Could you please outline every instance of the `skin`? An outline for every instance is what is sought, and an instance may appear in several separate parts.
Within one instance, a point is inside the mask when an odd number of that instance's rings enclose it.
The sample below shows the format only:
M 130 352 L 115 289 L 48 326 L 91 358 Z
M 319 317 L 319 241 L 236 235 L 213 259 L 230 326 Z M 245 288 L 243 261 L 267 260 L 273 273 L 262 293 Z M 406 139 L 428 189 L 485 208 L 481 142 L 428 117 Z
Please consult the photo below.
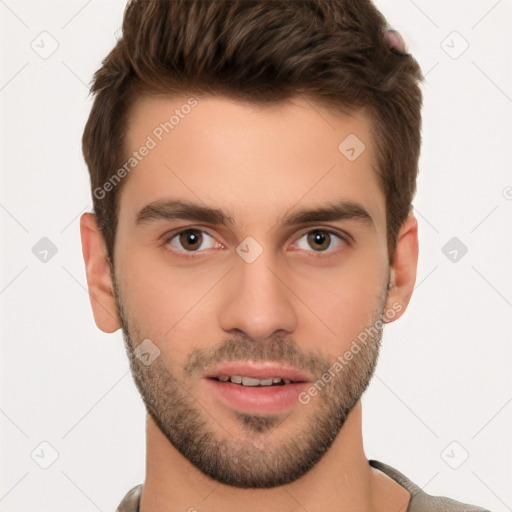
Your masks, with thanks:
M 298 97 L 273 107 L 253 106 L 226 98 L 201 96 L 196 107 L 139 163 L 122 184 L 113 273 L 93 213 L 81 216 L 81 238 L 89 291 L 95 322 L 107 334 L 123 327 L 128 350 L 148 337 L 161 352 L 155 365 L 147 367 L 146 377 L 172 373 L 187 394 L 216 440 L 227 440 L 231 447 L 255 447 L 278 454 L 293 438 L 300 443 L 328 400 L 321 396 L 343 399 L 345 388 L 334 383 L 305 404 L 277 416 L 263 432 L 248 427 L 236 412 L 213 399 L 199 372 L 186 373 L 184 369 L 191 355 L 209 349 L 216 350 L 229 340 L 249 340 L 247 348 L 261 355 L 277 338 L 289 341 L 302 355 L 309 354 L 331 363 L 348 349 L 352 341 L 383 312 L 385 321 L 394 321 L 405 312 L 415 284 L 418 255 L 417 220 L 411 213 L 399 232 L 395 259 L 390 267 L 387 250 L 385 197 L 377 182 L 374 142 L 369 119 L 361 112 L 348 116 L 317 105 L 312 100 Z M 363 451 L 360 401 L 357 397 L 328 451 L 307 472 L 289 483 L 267 488 L 242 488 L 222 483 L 203 473 L 172 445 L 149 413 L 146 419 L 147 448 L 146 475 L 141 501 L 141 512 L 190 510 L 192 506 L 202 511 L 260 511 L 325 510 L 406 511 L 410 493 L 381 472 L 370 467 Z M 165 220 L 136 224 L 136 214 L 151 201 L 168 199 L 185 200 L 221 209 L 235 219 L 232 227 L 185 220 Z M 169 98 L 140 98 L 132 108 L 126 142 L 130 152 L 139 148 L 158 125 L 188 101 L 188 95 Z M 281 218 L 299 209 L 315 207 L 342 200 L 357 202 L 371 215 L 371 223 L 348 219 L 282 227 Z M 176 236 L 172 244 L 163 240 L 181 229 L 193 227 L 208 235 L 196 259 L 186 259 Z M 349 236 L 350 243 L 335 237 L 321 259 L 306 235 L 316 228 Z M 355 161 L 349 161 L 337 148 L 349 134 L 355 134 L 367 147 Z M 254 238 L 264 251 L 254 262 L 246 263 L 235 250 L 248 235 Z M 255 472 L 266 461 L 249 451 Z M 134 373 L 144 367 L 131 357 Z M 166 394 L 160 393 L 158 407 L 166 404 Z

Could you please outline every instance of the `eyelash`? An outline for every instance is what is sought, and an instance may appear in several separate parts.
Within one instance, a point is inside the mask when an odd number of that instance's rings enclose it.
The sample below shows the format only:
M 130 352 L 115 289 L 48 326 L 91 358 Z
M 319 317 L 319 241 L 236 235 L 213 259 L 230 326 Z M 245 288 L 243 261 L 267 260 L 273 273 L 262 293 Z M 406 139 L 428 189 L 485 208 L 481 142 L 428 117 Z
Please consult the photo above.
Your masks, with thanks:
M 168 244 L 176 237 L 188 231 L 195 231 L 206 234 L 212 238 L 215 238 L 207 232 L 198 228 L 188 227 L 178 231 L 174 231 L 166 236 L 164 238 L 162 244 L 166 250 L 179 253 L 179 257 L 190 258 L 196 258 L 201 257 L 201 253 L 205 251 L 194 251 L 178 250 L 170 248 Z M 314 228 L 300 235 L 298 240 L 313 232 L 318 232 L 336 237 L 342 242 L 350 246 L 351 244 L 347 237 L 329 229 L 318 228 Z M 330 257 L 333 251 L 306 251 L 314 253 L 310 257 L 317 258 L 323 258 Z

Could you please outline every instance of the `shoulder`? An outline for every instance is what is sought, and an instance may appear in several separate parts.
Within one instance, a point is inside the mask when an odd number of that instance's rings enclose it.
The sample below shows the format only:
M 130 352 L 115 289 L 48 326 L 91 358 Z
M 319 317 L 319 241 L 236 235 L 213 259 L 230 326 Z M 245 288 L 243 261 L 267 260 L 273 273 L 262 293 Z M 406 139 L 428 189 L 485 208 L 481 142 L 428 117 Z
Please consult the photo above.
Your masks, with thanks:
M 119 505 L 115 512 L 139 512 L 139 506 L 142 489 L 142 484 L 139 484 L 128 491 Z
M 392 467 L 376 460 L 369 460 L 371 466 L 385 473 L 399 484 L 410 492 L 411 498 L 407 512 L 491 512 L 487 509 L 479 506 L 466 504 L 446 497 L 434 496 L 428 494 L 404 475 Z

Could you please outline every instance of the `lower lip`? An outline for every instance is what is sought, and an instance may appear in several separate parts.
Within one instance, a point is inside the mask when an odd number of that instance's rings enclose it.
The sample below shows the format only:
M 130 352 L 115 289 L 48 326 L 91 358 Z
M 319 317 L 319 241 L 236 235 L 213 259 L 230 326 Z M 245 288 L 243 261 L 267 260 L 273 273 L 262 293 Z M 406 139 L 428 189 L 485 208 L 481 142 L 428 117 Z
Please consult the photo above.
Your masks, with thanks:
M 228 382 L 223 382 L 213 379 L 207 378 L 206 381 L 210 389 L 221 403 L 230 408 L 245 412 L 266 413 L 277 413 L 290 408 L 294 405 L 298 403 L 298 396 L 307 386 L 306 382 L 288 384 L 284 385 L 263 387 L 257 386 L 252 387 L 235 384 Z

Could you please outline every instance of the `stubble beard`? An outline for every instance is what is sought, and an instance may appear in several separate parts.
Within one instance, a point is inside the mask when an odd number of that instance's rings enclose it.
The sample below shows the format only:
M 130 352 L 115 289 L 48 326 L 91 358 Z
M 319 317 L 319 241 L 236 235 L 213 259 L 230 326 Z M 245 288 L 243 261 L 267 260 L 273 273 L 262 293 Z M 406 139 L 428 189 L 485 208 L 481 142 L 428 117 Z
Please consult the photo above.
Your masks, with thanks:
M 383 332 L 382 321 L 387 295 L 387 287 L 382 290 L 371 325 L 366 328 L 372 333 L 350 361 L 344 361 L 343 368 L 337 372 L 332 371 L 333 362 L 320 352 L 306 353 L 291 339 L 273 336 L 263 343 L 252 341 L 245 336 L 230 337 L 221 344 L 209 349 L 194 350 L 188 357 L 182 374 L 192 376 L 207 365 L 226 360 L 245 361 L 249 359 L 257 361 L 272 361 L 303 368 L 320 381 L 329 369 L 334 376 L 317 394 L 317 399 L 306 405 L 298 403 L 296 407 L 306 407 L 310 409 L 308 417 L 302 420 L 302 427 L 287 421 L 288 415 L 249 414 L 233 411 L 233 419 L 244 432 L 235 434 L 207 411 L 193 395 L 193 389 L 188 389 L 184 380 L 177 378 L 165 364 L 161 356 L 148 365 L 143 364 L 133 351 L 146 338 L 126 311 L 125 304 L 114 279 L 114 290 L 126 349 L 133 378 L 149 415 L 174 448 L 204 474 L 223 484 L 243 488 L 271 488 L 292 482 L 304 475 L 317 464 L 330 447 L 342 428 L 350 412 L 368 386 L 376 366 Z M 160 347 L 159 340 L 151 340 Z

